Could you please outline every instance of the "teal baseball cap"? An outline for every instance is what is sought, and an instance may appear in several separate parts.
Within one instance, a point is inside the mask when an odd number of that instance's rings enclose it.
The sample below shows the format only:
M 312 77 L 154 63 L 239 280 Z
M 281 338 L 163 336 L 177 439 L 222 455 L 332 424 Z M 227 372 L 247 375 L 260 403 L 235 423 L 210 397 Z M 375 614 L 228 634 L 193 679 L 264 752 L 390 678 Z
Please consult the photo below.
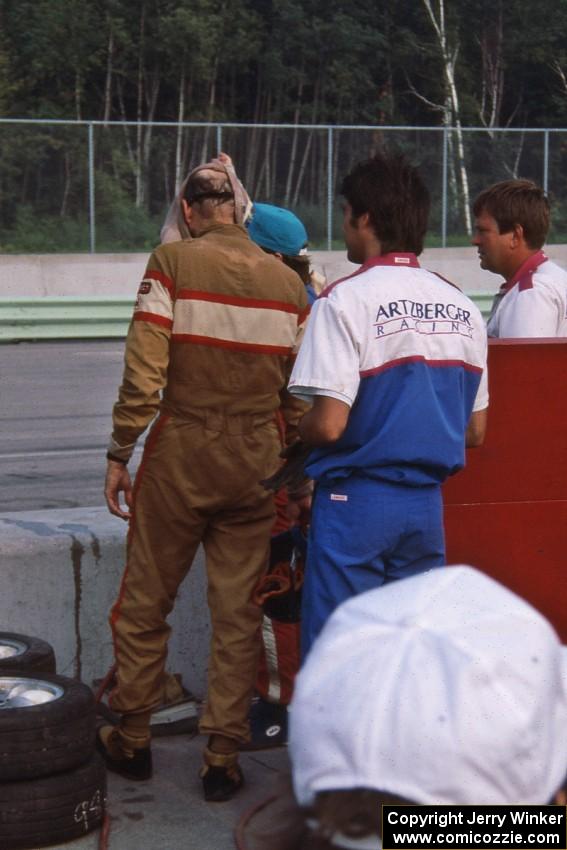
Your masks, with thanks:
M 249 235 L 254 242 L 263 248 L 292 257 L 305 253 L 308 240 L 307 232 L 303 224 L 297 216 L 289 210 L 269 204 L 259 203 L 254 203 L 251 217 L 247 223 Z

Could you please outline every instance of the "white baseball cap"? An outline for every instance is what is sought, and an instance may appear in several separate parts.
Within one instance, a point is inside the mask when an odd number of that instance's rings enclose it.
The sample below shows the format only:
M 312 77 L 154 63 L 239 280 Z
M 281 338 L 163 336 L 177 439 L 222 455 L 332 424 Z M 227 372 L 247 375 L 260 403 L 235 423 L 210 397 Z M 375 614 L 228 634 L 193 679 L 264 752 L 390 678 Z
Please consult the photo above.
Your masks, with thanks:
M 523 599 L 472 567 L 460 566 L 433 570 L 354 597 L 336 609 L 313 646 L 296 681 L 290 716 L 290 748 L 295 794 L 300 805 L 312 805 L 317 792 L 362 787 L 383 791 L 418 804 L 546 804 L 561 786 L 567 772 L 567 656 L 549 622 Z

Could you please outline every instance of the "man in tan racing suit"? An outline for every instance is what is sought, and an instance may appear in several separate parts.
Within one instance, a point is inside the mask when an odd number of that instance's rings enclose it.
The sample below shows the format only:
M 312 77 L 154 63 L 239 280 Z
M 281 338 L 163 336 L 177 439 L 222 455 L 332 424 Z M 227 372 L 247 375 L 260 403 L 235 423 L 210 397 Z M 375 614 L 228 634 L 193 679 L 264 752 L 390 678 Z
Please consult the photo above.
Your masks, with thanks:
M 242 784 L 237 747 L 248 738 L 247 714 L 255 679 L 260 644 L 257 634 L 263 611 L 251 602 L 251 594 L 267 564 L 274 513 L 273 496 L 258 483 L 277 468 L 281 444 L 273 414 L 281 406 L 290 442 L 304 409 L 285 389 L 308 310 L 305 289 L 297 275 L 251 242 L 243 225 L 242 189 L 231 167 L 218 159 L 190 174 L 180 206 L 193 239 L 162 245 L 153 252 L 139 291 L 127 340 L 123 381 L 113 413 L 114 428 L 109 449 L 105 493 L 110 513 L 130 520 L 126 567 L 119 596 L 111 612 L 117 671 L 117 687 L 111 696 L 111 707 L 122 714 L 119 726 L 99 729 L 97 745 L 110 769 L 133 779 L 148 779 L 152 773 L 149 725 L 151 711 L 160 701 L 169 630 L 166 619 L 200 542 L 205 548 L 212 637 L 206 705 L 199 730 L 209 736 L 201 772 L 206 800 L 228 800 Z M 158 411 L 133 488 L 126 465 L 137 440 Z M 122 491 L 129 511 L 120 506 L 119 495 Z

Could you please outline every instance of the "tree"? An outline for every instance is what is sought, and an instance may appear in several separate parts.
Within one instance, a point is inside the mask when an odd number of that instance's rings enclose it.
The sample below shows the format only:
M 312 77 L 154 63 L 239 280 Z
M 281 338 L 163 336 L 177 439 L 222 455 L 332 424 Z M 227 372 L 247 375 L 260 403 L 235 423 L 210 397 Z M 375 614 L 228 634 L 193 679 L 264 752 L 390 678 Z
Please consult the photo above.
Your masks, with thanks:
M 421 0 L 433 30 L 438 48 L 445 85 L 445 96 L 442 105 L 430 103 L 436 109 L 441 111 L 445 128 L 455 127 L 456 147 L 455 158 L 459 184 L 463 217 L 467 234 L 472 235 L 472 226 L 470 212 L 470 199 L 468 175 L 466 166 L 459 94 L 456 75 L 456 68 L 460 47 L 459 32 L 456 24 L 450 25 L 446 17 L 445 0 Z M 453 145 L 452 134 L 449 138 L 450 151 Z

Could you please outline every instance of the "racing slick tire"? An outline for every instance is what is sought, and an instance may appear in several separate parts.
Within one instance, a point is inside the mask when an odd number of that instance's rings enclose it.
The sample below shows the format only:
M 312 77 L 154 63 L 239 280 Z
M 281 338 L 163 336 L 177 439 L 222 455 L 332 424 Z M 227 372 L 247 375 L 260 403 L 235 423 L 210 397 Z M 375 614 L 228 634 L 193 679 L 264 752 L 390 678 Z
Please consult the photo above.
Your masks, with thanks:
M 8 673 L 8 671 L 32 671 L 36 673 L 56 673 L 56 663 L 54 651 L 50 644 L 40 639 L 16 633 L 0 631 L 0 673 Z
M 15 782 L 0 782 L 0 845 L 3 850 L 28 850 L 60 843 L 79 838 L 101 825 L 104 817 L 106 794 L 106 772 L 103 760 L 97 753 L 79 767 L 61 774 L 42 778 Z
M 93 753 L 95 734 L 95 701 L 92 692 L 85 684 L 66 677 L 47 674 L 30 675 L 26 673 L 7 675 L 0 673 L 0 782 L 38 778 L 70 770 L 87 761 Z

